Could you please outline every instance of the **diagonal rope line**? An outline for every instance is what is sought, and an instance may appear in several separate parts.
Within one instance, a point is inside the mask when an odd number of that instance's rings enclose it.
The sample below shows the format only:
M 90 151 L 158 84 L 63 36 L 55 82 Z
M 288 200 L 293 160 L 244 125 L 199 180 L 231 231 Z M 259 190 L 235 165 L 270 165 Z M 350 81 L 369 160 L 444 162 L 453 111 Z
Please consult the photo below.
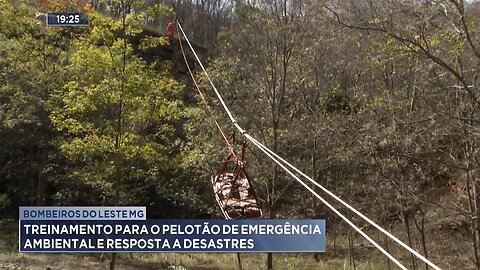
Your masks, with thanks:
M 239 130 L 242 134 L 246 131 L 239 127 L 235 119 L 228 108 L 220 94 L 215 86 L 212 81 L 205 68 L 200 60 L 198 56 L 186 35 L 179 21 L 177 19 L 177 24 L 182 33 L 182 34 L 190 48 L 200 66 L 204 72 L 209 82 L 212 86 L 216 94 L 224 109 L 231 121 Z
M 263 148 L 273 156 L 304 177 L 316 186 L 339 202 L 353 212 L 383 233 L 406 249 L 420 259 L 429 265 L 436 270 L 441 270 L 439 267 L 410 247 L 397 238 L 389 232 L 364 215 L 352 206 L 347 203 L 343 200 L 317 182 L 281 157 L 277 154 L 262 144 L 248 134 L 245 135 L 249 137 L 251 142 Z
M 265 149 L 262 144 L 261 144 L 252 137 L 249 134 L 245 133 L 246 138 L 248 139 L 263 152 L 283 169 L 295 179 L 316 197 L 336 214 L 341 218 L 367 240 L 385 255 L 399 267 L 404 270 L 408 269 L 403 265 L 394 257 L 390 253 L 385 250 L 376 242 L 371 238 L 357 226 L 341 213 L 310 187 L 306 183 L 300 179 L 280 162 Z
M 238 124 L 228 108 L 220 94 L 211 80 L 203 65 L 190 42 L 179 22 L 177 21 L 179 28 L 188 44 L 197 61 L 201 67 L 214 90 L 221 103 L 235 127 L 250 141 L 289 174 L 309 191 L 313 194 L 335 213 L 339 216 L 360 234 L 391 260 L 398 266 L 402 269 L 408 269 L 404 266 L 395 258 L 353 223 L 330 204 L 317 193 L 312 189 L 303 181 L 297 176 L 293 173 L 283 164 L 284 160 L 281 163 L 277 157 L 278 155 L 266 147 L 251 136 L 242 129 Z M 285 164 L 300 171 L 294 167 L 285 161 Z M 430 262 L 434 267 L 436 269 L 440 269 Z M 390 234 L 390 235 L 402 243 L 402 242 Z M 334 198 L 339 199 L 336 195 Z M 369 219 L 366 219 L 372 222 L 374 222 Z M 311 180 L 312 181 L 316 183 L 315 181 Z
M 185 54 L 181 38 L 180 32 L 178 30 L 177 32 L 178 40 L 182 55 L 187 68 L 194 85 L 210 115 L 210 116 L 214 121 L 217 128 L 224 140 L 235 161 L 241 165 L 242 161 L 240 160 L 236 154 L 233 149 L 233 147 L 228 140 L 226 136 L 218 122 L 211 107 L 209 105 L 198 84 L 197 81 L 194 76 Z

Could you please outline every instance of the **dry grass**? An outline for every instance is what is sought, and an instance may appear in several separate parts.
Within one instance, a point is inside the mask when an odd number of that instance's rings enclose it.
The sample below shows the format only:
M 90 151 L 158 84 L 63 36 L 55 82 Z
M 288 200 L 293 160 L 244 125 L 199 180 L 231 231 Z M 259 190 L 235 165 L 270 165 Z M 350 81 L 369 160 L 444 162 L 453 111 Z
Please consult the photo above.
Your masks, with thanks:
M 239 269 L 236 254 L 232 253 L 152 253 L 148 254 L 142 253 L 136 254 L 121 254 L 118 261 L 117 269 L 131 270 L 147 269 L 183 269 L 178 266 L 181 266 L 189 270 L 209 270 L 232 269 Z M 4 253 L 0 255 L 0 269 L 37 270 L 42 270 L 49 269 L 53 270 L 66 269 L 108 269 L 108 260 L 103 262 L 96 256 L 76 254 L 32 254 Z M 274 269 L 301 269 L 353 269 L 350 264 L 348 258 L 339 258 L 323 260 L 317 262 L 313 259 L 313 255 L 301 254 L 274 254 Z M 251 254 L 241 254 L 243 269 L 266 269 L 265 263 L 266 255 L 262 254 L 251 253 Z M 369 269 L 373 270 L 382 269 L 386 269 L 385 261 L 378 263 L 371 261 L 361 261 L 356 263 L 356 270 Z
M 116 269 L 131 270 L 138 270 L 142 269 L 149 270 L 158 269 L 181 270 L 185 269 L 192 270 L 208 270 L 239 269 L 236 253 L 121 253 L 118 257 Z M 83 269 L 103 270 L 108 268 L 108 258 L 104 261 L 100 261 L 100 254 L 21 254 L 17 252 L 4 252 L 0 256 L 0 269 L 38 270 Z M 304 253 L 282 253 L 274 254 L 274 269 L 297 270 L 304 270 L 317 269 L 321 270 L 334 269 L 354 269 L 350 262 L 349 251 L 346 243 L 346 239 L 342 237 L 338 241 L 334 257 L 332 245 L 327 248 L 327 252 L 318 254 L 318 261 L 314 259 L 314 254 Z M 363 240 L 355 238 L 355 269 L 362 270 L 381 270 L 388 269 L 387 259 L 379 252 L 364 244 Z M 443 257 L 432 252 L 432 258 L 443 269 L 472 269 L 473 264 L 469 260 L 469 247 L 461 242 L 451 243 L 450 248 L 457 251 Z M 266 253 L 242 253 L 241 258 L 243 270 L 266 269 Z M 389 250 L 399 259 L 410 269 L 410 257 L 399 248 Z M 420 269 L 425 269 L 424 264 L 419 262 Z M 391 262 L 391 269 L 397 269 Z
M 161 269 L 180 270 L 182 265 L 183 269 L 196 270 L 238 269 L 237 253 L 123 253 L 119 255 L 116 269 L 131 270 L 146 270 Z M 108 268 L 108 258 L 105 262 L 100 260 L 100 254 L 22 254 L 13 251 L 17 249 L 17 238 L 13 236 L 7 239 L 3 234 L 3 242 L 0 235 L 0 269 L 38 270 L 83 269 L 103 270 Z M 428 231 L 428 241 L 429 257 L 443 269 L 473 269 L 472 252 L 470 240 L 467 233 L 463 231 L 455 231 L 450 228 L 438 229 L 445 226 L 436 223 L 431 225 Z M 320 269 L 354 269 L 350 262 L 347 236 L 339 236 L 337 240 L 337 246 L 334 251 L 331 235 L 327 235 L 327 252 L 319 254 L 317 262 L 314 258 L 314 254 L 302 253 L 286 253 L 274 254 L 274 269 L 295 269 L 301 270 Z M 354 240 L 355 267 L 359 270 L 380 270 L 388 269 L 387 258 L 373 248 L 363 239 L 357 235 Z M 241 256 L 243 269 L 266 269 L 266 253 L 242 253 Z M 410 269 L 411 265 L 410 257 L 404 250 L 397 248 L 391 242 L 389 251 Z M 396 226 L 391 231 L 401 239 L 406 239 L 401 226 Z M 379 237 L 375 233 L 368 232 L 377 242 Z M 424 264 L 418 261 L 419 269 L 425 269 Z M 421 247 L 419 242 L 414 242 L 417 250 Z M 383 238 L 378 242 L 384 247 Z M 391 262 L 391 269 L 397 269 Z M 452 224 L 449 220 L 446 224 Z

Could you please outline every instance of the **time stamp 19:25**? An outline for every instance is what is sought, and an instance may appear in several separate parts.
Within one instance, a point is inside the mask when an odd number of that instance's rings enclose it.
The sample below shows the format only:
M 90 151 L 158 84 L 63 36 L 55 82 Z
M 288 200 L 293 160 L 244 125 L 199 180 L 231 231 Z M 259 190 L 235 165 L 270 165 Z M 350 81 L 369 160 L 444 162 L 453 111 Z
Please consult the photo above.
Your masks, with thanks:
M 46 22 L 48 26 L 86 26 L 88 25 L 88 21 L 86 15 L 82 13 L 48 13 L 46 17 Z

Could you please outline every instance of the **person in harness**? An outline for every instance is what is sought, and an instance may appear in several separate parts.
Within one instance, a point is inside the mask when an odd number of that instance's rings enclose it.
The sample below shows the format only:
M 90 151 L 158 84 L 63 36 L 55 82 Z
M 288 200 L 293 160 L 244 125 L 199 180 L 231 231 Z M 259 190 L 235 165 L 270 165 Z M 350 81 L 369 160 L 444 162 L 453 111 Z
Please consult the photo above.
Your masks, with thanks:
M 169 22 L 166 28 L 166 32 L 168 37 L 173 39 L 174 33 L 175 22 L 171 21 L 172 22 Z

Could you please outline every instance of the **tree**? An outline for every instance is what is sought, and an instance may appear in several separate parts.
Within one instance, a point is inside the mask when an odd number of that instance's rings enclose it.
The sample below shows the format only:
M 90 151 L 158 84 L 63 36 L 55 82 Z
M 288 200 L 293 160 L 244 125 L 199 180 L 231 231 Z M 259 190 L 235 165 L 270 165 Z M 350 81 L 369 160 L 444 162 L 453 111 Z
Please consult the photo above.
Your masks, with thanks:
M 280 133 L 288 123 L 282 119 L 287 116 L 294 99 L 292 83 L 291 68 L 292 55 L 296 53 L 299 24 L 298 20 L 300 7 L 296 1 L 260 1 L 254 5 L 237 2 L 235 13 L 236 18 L 235 31 L 225 44 L 230 44 L 222 54 L 223 60 L 219 59 L 211 69 L 217 79 L 221 87 L 229 90 L 225 95 L 227 100 L 232 100 L 233 111 L 238 111 L 238 118 L 243 121 L 244 125 L 268 144 L 273 151 L 281 152 Z M 260 196 L 265 198 L 265 212 L 269 218 L 278 217 L 276 210 L 285 191 L 289 186 L 283 179 L 276 165 L 266 161 L 257 152 L 252 175 L 256 175 L 262 179 Z M 273 268 L 272 254 L 268 254 L 267 263 L 268 270 Z
M 478 221 L 470 218 L 479 214 L 475 202 L 478 198 L 474 186 L 478 184 L 477 175 L 471 171 L 479 165 L 474 159 L 478 126 L 476 118 L 478 111 L 478 65 L 480 61 L 476 39 L 478 15 L 474 10 L 475 3 L 451 0 L 453 1 L 377 1 L 350 1 L 339 3 L 332 1 L 325 4 L 329 16 L 340 25 L 359 32 L 365 32 L 382 37 L 390 60 L 385 78 L 391 90 L 398 89 L 405 92 L 402 99 L 408 106 L 393 114 L 394 118 L 390 126 L 395 129 L 395 136 L 401 136 L 401 140 L 395 139 L 397 146 L 406 148 L 390 151 L 389 164 L 398 168 L 396 172 L 402 185 L 398 188 L 404 200 L 416 201 L 420 203 L 429 203 L 421 199 L 422 190 L 426 190 L 425 184 L 419 190 L 417 185 L 422 185 L 417 178 L 406 182 L 404 177 L 417 174 L 403 171 L 408 167 L 415 166 L 421 161 L 423 169 L 431 172 L 431 176 L 423 174 L 424 181 L 436 187 L 442 186 L 439 175 L 444 175 L 447 179 L 460 172 L 469 199 L 466 205 L 461 202 L 454 204 L 458 214 L 471 220 L 473 251 L 475 263 L 479 268 L 478 241 Z M 414 71 L 408 75 L 400 71 L 404 67 Z M 425 146 L 408 145 L 412 139 Z M 445 151 L 451 153 L 453 160 L 444 156 Z M 452 172 L 446 175 L 437 172 L 447 170 Z M 424 135 L 420 141 L 416 137 L 418 133 Z M 405 197 L 405 190 L 414 195 Z M 441 163 L 440 169 L 431 163 Z M 436 126 L 427 129 L 428 124 Z M 452 208 L 449 204 L 441 207 Z M 397 127 L 401 123 L 402 132 Z M 415 268 L 415 259 L 411 264 Z M 398 118 L 407 120 L 399 122 Z M 422 170 L 417 167 L 417 173 Z
M 175 186 L 166 179 L 165 174 L 178 168 L 182 161 L 182 149 L 178 139 L 177 127 L 182 119 L 183 104 L 177 99 L 181 89 L 180 85 L 169 75 L 165 65 L 163 70 L 157 70 L 135 55 L 128 38 L 141 32 L 142 18 L 140 1 L 114 1 L 120 16 L 117 20 L 92 12 L 89 17 L 92 30 L 73 42 L 69 63 L 66 67 L 67 79 L 64 86 L 54 91 L 50 98 L 50 119 L 56 130 L 65 134 L 57 141 L 61 151 L 71 162 L 69 174 L 72 180 L 85 183 L 98 193 L 99 197 L 93 201 L 95 204 L 108 205 L 136 204 L 145 186 L 150 186 L 155 181 L 161 180 L 164 192 L 168 192 L 170 187 Z M 167 43 L 166 38 L 145 37 L 141 45 L 142 49 Z M 116 255 L 113 253 L 110 268 L 114 268 Z M 130 8 L 135 7 L 136 13 Z
M 7 195 L 11 203 L 10 207 L 17 205 L 43 205 L 51 200 L 48 195 L 48 189 L 52 186 L 53 180 L 58 172 L 56 150 L 49 142 L 58 135 L 51 128 L 46 107 L 49 94 L 55 89 L 61 86 L 64 73 L 60 67 L 64 54 L 61 48 L 69 42 L 62 37 L 62 31 L 47 31 L 45 27 L 35 20 L 34 10 L 23 1 L 12 2 L 8 1 L 0 1 L 0 15 L 3 19 L 0 23 L 0 105 L 0 179 L 0 185 Z M 13 214 L 18 211 L 12 210 Z

